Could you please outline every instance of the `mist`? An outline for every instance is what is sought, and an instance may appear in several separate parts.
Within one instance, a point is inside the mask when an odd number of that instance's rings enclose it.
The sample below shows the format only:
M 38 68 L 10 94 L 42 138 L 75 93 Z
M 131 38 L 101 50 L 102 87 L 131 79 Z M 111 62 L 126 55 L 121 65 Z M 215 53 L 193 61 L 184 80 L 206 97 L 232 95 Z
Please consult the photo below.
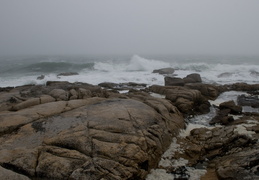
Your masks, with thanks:
M 259 39 L 259 0 L 216 0 L 187 0 L 183 1 L 177 0 L 165 0 L 161 1 L 149 0 L 111 0 L 107 1 L 81 0 L 76 0 L 72 1 L 66 0 L 46 0 L 42 1 L 28 0 L 0 0 L 0 55 L 13 55 L 24 54 L 28 55 L 45 54 L 65 55 L 88 54 L 227 54 L 258 55 Z

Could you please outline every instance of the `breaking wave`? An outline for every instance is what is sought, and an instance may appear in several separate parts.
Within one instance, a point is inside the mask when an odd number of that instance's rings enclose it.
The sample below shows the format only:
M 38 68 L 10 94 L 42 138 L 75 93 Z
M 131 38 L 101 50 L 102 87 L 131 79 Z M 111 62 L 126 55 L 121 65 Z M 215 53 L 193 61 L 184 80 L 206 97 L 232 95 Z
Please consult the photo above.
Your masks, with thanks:
M 141 57 L 137 55 L 133 55 L 129 62 L 121 61 L 123 62 L 112 62 L 114 61 L 106 62 L 96 62 L 94 66 L 95 71 L 96 70 L 105 71 L 111 72 L 109 71 L 152 71 L 155 69 L 163 68 L 172 66 L 170 64 L 170 63 L 162 61 L 156 60 L 152 60 Z

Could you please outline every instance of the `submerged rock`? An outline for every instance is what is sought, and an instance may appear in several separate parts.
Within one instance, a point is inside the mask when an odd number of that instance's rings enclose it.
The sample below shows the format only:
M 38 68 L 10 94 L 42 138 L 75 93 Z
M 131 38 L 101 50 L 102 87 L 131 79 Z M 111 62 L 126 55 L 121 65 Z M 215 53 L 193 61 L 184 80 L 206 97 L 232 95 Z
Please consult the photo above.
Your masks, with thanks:
M 172 68 L 161 68 L 163 69 L 159 69 L 153 70 L 153 73 L 166 74 L 173 74 L 175 70 Z
M 43 80 L 45 77 L 45 75 L 41 75 L 37 77 L 37 80 Z
M 65 73 L 61 73 L 57 75 L 58 77 L 61 76 L 70 76 L 79 75 L 79 73 L 75 72 L 63 72 Z
M 234 73 L 224 72 L 226 73 L 222 73 L 217 76 L 219 78 L 228 78 L 232 76 L 233 74 Z

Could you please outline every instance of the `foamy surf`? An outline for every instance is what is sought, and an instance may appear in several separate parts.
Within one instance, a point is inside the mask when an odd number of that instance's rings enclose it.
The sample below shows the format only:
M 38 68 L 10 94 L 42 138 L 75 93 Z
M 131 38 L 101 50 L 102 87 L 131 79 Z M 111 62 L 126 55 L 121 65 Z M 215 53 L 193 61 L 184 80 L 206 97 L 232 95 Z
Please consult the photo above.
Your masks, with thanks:
M 53 81 L 57 80 L 73 82 L 82 82 L 96 85 L 102 82 L 127 83 L 127 82 L 144 83 L 150 85 L 155 84 L 160 85 L 164 85 L 164 76 L 152 73 L 152 70 L 169 67 L 174 68 L 176 77 L 182 78 L 191 73 L 199 73 L 204 83 L 209 83 L 226 84 L 238 82 L 255 83 L 259 83 L 259 65 L 256 59 L 254 60 L 254 64 L 231 64 L 217 63 L 217 59 L 214 61 L 210 61 L 205 59 L 201 60 L 196 58 L 192 60 L 185 61 L 184 58 L 180 59 L 173 56 L 168 58 L 146 58 L 138 55 L 134 55 L 131 57 L 109 58 L 104 57 L 100 58 L 91 58 L 83 57 L 79 58 L 73 57 L 50 57 L 18 58 L 11 59 L 1 58 L 2 65 L 0 68 L 0 87 L 13 86 L 18 86 L 28 84 L 43 84 L 47 81 Z M 55 75 L 66 72 L 76 72 L 80 75 L 75 76 L 57 77 Z M 41 80 L 37 80 L 37 77 L 43 75 L 47 78 Z

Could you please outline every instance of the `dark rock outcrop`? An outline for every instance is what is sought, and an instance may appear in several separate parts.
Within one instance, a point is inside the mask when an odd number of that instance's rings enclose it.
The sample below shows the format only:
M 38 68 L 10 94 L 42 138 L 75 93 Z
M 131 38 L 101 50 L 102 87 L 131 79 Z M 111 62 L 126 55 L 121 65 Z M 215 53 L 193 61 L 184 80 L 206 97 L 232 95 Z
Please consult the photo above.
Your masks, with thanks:
M 37 80 L 43 80 L 45 77 L 45 75 L 41 75 L 37 77 Z

